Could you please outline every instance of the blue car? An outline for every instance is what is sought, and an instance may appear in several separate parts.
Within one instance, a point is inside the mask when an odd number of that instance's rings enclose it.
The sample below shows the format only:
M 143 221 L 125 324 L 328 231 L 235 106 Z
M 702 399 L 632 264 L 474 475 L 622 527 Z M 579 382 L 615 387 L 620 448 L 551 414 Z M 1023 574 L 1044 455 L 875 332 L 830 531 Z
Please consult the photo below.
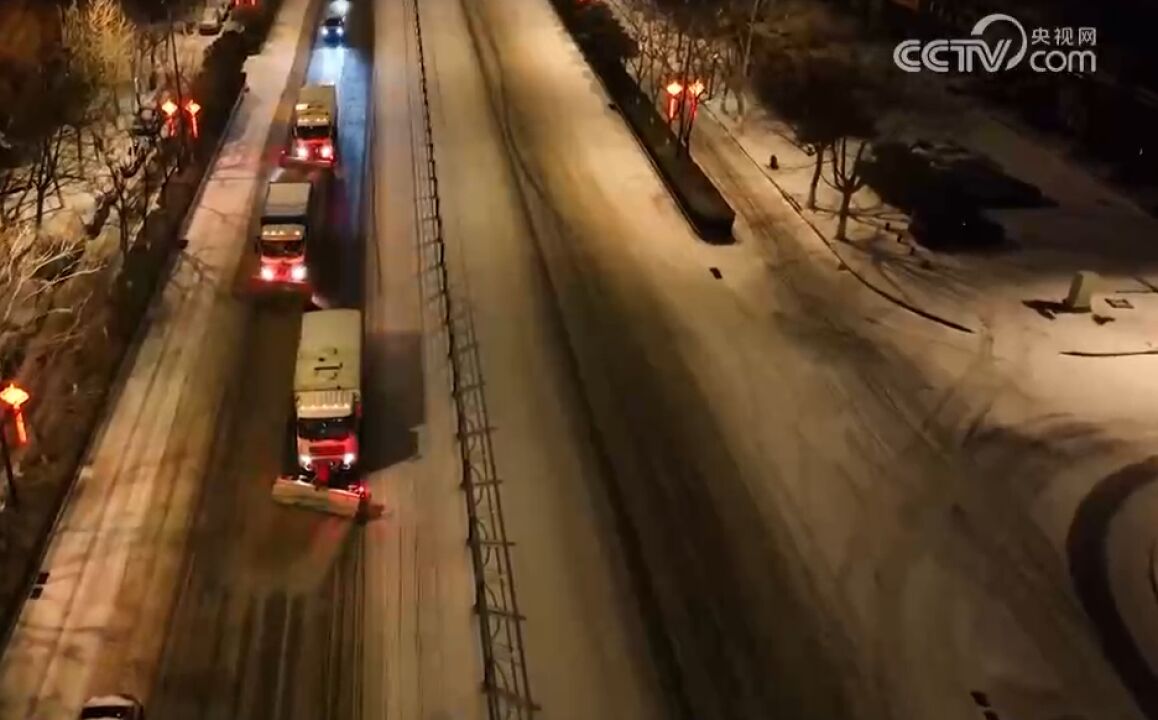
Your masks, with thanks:
M 322 32 L 325 40 L 329 42 L 339 42 L 343 40 L 345 35 L 345 25 L 344 18 L 339 15 L 330 15 L 323 21 L 322 28 Z

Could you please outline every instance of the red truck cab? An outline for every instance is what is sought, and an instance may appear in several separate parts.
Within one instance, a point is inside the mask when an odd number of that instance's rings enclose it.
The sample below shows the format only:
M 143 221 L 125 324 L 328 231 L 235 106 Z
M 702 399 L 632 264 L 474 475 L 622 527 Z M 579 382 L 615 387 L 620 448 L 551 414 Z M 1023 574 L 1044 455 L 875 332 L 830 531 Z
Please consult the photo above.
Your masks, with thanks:
M 298 101 L 295 105 L 290 152 L 293 161 L 332 167 L 337 159 L 337 108 L 336 91 L 334 85 L 307 85 L 300 90 Z
M 259 260 L 259 279 L 266 283 L 280 283 L 303 284 L 307 279 L 306 251 L 311 231 L 311 223 L 314 195 L 312 183 L 305 181 L 287 182 L 274 180 L 268 184 L 261 217 L 260 235 L 257 241 Z

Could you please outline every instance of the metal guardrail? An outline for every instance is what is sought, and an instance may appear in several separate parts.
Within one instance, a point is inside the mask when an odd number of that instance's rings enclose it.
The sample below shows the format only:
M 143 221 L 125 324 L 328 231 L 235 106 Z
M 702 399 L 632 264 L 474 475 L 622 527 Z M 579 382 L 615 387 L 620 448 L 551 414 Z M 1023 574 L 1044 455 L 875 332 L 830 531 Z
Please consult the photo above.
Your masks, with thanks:
M 456 302 L 447 267 L 421 19 L 417 0 L 409 0 L 416 35 L 423 119 L 421 141 L 425 157 L 415 161 L 424 281 L 428 275 L 436 285 L 433 300 L 439 303 L 439 312 L 445 329 L 462 470 L 461 486 L 466 500 L 469 526 L 468 539 L 474 572 L 475 600 L 483 660 L 483 685 L 490 720 L 532 718 L 539 708 L 532 700 L 523 646 L 521 616 L 517 603 L 510 552 L 513 545 L 507 538 L 500 493 L 501 480 L 497 477 L 473 316 L 468 303 Z

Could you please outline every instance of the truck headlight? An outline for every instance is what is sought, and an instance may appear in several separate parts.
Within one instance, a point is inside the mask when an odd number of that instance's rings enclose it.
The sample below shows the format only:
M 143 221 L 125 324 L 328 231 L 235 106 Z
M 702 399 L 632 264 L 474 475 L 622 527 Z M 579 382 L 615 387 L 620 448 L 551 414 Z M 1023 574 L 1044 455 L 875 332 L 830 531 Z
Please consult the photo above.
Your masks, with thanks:
M 347 467 L 352 466 L 355 462 L 357 458 L 356 453 L 348 452 L 343 455 L 343 464 Z
M 309 469 L 312 464 L 312 457 L 308 454 L 301 454 L 298 459 L 301 467 L 305 469 Z
M 275 273 L 272 267 L 266 265 L 262 265 L 260 269 L 260 278 L 264 281 L 273 281 L 275 277 Z
M 307 267 L 303 264 L 296 264 L 292 266 L 290 273 L 291 279 L 296 282 L 303 282 L 307 276 Z

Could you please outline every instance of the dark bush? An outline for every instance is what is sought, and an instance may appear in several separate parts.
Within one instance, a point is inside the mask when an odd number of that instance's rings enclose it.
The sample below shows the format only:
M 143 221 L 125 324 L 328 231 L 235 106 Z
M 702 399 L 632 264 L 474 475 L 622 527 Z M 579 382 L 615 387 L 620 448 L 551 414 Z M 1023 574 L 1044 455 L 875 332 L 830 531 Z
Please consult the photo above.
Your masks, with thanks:
M 649 154 L 679 204 L 700 236 L 710 242 L 731 242 L 735 213 L 708 177 L 689 155 L 682 151 L 674 134 L 652 101 L 625 69 L 623 61 L 637 53 L 636 44 L 607 7 L 600 2 L 567 0 L 552 0 L 560 17 L 592 67 L 601 78 L 606 89 Z
M 244 29 L 241 34 L 244 48 L 248 54 L 256 54 L 262 47 L 280 7 L 280 0 L 263 0 L 260 5 L 238 7 L 233 12 L 232 19 L 240 23 Z
M 195 151 L 199 158 L 207 159 L 217 145 L 217 141 L 224 130 L 230 114 L 245 83 L 245 75 L 242 70 L 247 55 L 243 39 L 235 33 L 227 33 L 213 42 L 206 51 L 202 67 L 192 84 L 192 94 L 202 106 L 199 116 L 199 141 Z
M 179 227 L 195 197 L 200 180 L 206 169 L 201 165 L 194 165 L 169 180 L 162 193 L 159 208 L 150 213 L 137 235 L 118 275 L 110 300 L 114 309 L 110 330 L 127 339 L 134 333 L 142 315 L 163 276 L 162 270 L 177 245 Z
M 635 42 L 609 9 L 600 2 L 565 0 L 554 0 L 559 15 L 596 73 L 641 142 L 699 236 L 710 242 L 731 242 L 735 212 L 693 159 L 684 152 L 672 131 L 653 103 L 623 66 L 623 59 L 632 57 L 638 50 Z
M 238 33 L 224 33 L 214 41 L 204 52 L 203 69 L 223 65 L 231 68 L 235 67 L 239 68 L 247 56 L 244 38 Z
M 161 207 L 169 217 L 183 217 L 187 212 L 192 202 L 195 191 L 200 179 L 197 175 L 203 170 L 199 167 L 195 167 L 172 177 L 163 189 L 160 200 Z
M 635 57 L 638 53 L 638 46 L 635 40 L 623 27 L 612 11 L 603 2 L 587 2 L 577 5 L 572 18 L 576 28 L 573 32 L 581 45 L 592 45 L 599 48 L 599 61 L 621 63 L 627 59 Z

